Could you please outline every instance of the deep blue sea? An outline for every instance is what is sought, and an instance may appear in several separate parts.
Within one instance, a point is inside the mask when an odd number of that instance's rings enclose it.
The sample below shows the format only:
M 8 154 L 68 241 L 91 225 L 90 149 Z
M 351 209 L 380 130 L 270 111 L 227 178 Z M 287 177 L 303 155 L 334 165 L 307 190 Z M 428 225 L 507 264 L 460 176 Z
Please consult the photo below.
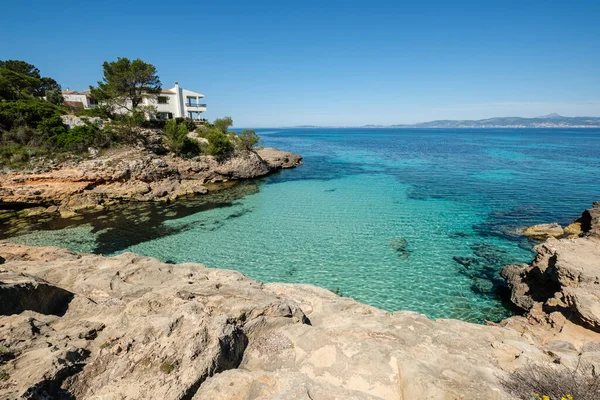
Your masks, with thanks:
M 429 130 L 391 129 L 316 129 L 258 129 L 265 146 L 294 151 L 304 156 L 304 165 L 257 181 L 244 183 L 217 194 L 167 205 L 145 204 L 124 206 L 70 220 L 41 221 L 13 229 L 14 240 L 28 244 L 65 246 L 81 251 L 113 254 L 130 251 L 175 263 L 199 262 L 211 267 L 235 269 L 264 282 L 311 283 L 390 311 L 405 309 L 423 313 L 433 318 L 456 318 L 470 321 L 499 320 L 512 313 L 502 300 L 503 282 L 497 274 L 503 264 L 532 261 L 532 243 L 515 233 L 519 227 L 545 222 L 569 223 L 595 200 L 600 200 L 600 130 L 526 129 Z

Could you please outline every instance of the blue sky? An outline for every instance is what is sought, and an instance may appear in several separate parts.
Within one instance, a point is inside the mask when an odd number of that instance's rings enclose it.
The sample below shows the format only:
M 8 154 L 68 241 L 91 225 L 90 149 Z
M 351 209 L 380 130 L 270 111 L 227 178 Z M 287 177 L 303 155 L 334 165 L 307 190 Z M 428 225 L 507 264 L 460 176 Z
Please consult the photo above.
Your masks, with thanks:
M 410 123 L 435 119 L 473 119 L 497 116 L 535 116 L 555 112 L 571 116 L 600 114 L 600 1 L 534 1 L 350 1 L 200 1 L 110 0 L 96 1 L 4 0 L 0 17 L 3 34 L 0 43 L 0 59 L 23 59 L 38 66 L 44 75 L 54 77 L 65 87 L 82 91 L 102 77 L 101 62 L 119 57 L 140 58 L 156 66 L 164 87 L 172 87 L 176 79 L 183 87 L 205 93 L 209 119 L 230 114 L 238 127 L 269 127 L 307 124 L 344 126 L 368 124 Z

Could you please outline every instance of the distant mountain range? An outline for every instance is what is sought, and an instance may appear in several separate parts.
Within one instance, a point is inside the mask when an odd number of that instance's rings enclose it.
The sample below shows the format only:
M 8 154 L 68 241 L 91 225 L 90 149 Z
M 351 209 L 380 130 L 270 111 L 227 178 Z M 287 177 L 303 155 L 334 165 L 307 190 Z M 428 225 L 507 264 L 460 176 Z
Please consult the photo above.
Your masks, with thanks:
M 552 112 L 552 114 L 531 118 L 513 117 L 496 117 L 487 119 L 475 120 L 438 120 L 413 124 L 377 125 L 372 124 L 360 126 L 330 126 L 304 125 L 294 126 L 290 128 L 600 128 L 600 117 L 566 117 Z
M 477 120 L 438 120 L 408 125 L 404 124 L 384 126 L 382 125 L 365 125 L 364 128 L 600 128 L 600 117 L 566 117 L 552 112 L 552 114 L 532 118 L 510 117 L 499 117 Z

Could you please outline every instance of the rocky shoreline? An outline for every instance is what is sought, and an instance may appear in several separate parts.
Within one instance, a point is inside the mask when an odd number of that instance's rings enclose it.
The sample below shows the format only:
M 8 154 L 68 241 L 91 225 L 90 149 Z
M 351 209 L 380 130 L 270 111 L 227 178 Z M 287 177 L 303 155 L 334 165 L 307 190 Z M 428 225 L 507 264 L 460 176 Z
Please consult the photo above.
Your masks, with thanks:
M 103 207 L 113 204 L 130 201 L 151 201 L 168 202 L 182 196 L 205 194 L 214 186 L 224 182 L 262 177 L 280 169 L 293 168 L 302 163 L 302 157 L 293 153 L 270 148 L 239 152 L 224 162 L 219 162 L 210 156 L 204 156 L 191 160 L 170 156 L 160 156 L 149 150 L 141 148 L 115 150 L 106 155 L 77 163 L 67 163 L 56 167 L 23 172 L 13 172 L 0 174 L 0 208 L 35 208 L 34 213 L 59 212 L 64 217 L 73 216 L 78 210 Z
M 572 368 L 582 362 L 600 366 L 600 315 L 597 311 L 600 263 L 600 208 L 597 204 L 588 214 L 581 237 L 549 240 L 536 248 L 538 255 L 530 265 L 508 266 L 502 270 L 511 287 L 513 300 L 526 314 L 485 326 L 454 320 L 433 320 L 409 311 L 389 313 L 311 285 L 263 284 L 234 271 L 207 268 L 199 264 L 165 264 L 155 259 L 128 253 L 113 257 L 77 253 L 54 247 L 31 247 L 0 241 L 0 398 L 155 399 L 338 399 L 515 399 L 501 384 L 513 371 L 534 366 Z

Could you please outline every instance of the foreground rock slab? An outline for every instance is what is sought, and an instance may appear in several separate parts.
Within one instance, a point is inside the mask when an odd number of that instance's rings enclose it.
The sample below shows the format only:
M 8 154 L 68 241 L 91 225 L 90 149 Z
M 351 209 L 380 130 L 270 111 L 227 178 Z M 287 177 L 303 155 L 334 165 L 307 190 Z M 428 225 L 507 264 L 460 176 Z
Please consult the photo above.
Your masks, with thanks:
M 0 266 L 0 302 L 15 294 L 14 288 L 21 288 L 17 296 L 31 301 L 6 303 L 0 312 L 0 398 L 155 399 L 279 399 L 283 398 L 318 399 L 511 399 L 499 382 L 510 371 L 533 362 L 570 365 L 585 345 L 600 341 L 600 335 L 567 344 L 559 332 L 547 334 L 543 339 L 523 329 L 525 318 L 517 319 L 504 326 L 484 326 L 453 320 L 434 321 L 413 312 L 398 312 L 391 314 L 310 285 L 262 284 L 233 271 L 210 269 L 198 264 L 174 265 L 129 253 L 110 258 L 76 253 L 61 248 L 24 246 L 0 241 L 0 257 L 6 261 Z M 36 288 L 43 296 L 27 296 L 24 288 Z M 589 352 L 588 359 L 595 360 L 597 353 Z M 569 339 L 578 336 L 569 332 Z

